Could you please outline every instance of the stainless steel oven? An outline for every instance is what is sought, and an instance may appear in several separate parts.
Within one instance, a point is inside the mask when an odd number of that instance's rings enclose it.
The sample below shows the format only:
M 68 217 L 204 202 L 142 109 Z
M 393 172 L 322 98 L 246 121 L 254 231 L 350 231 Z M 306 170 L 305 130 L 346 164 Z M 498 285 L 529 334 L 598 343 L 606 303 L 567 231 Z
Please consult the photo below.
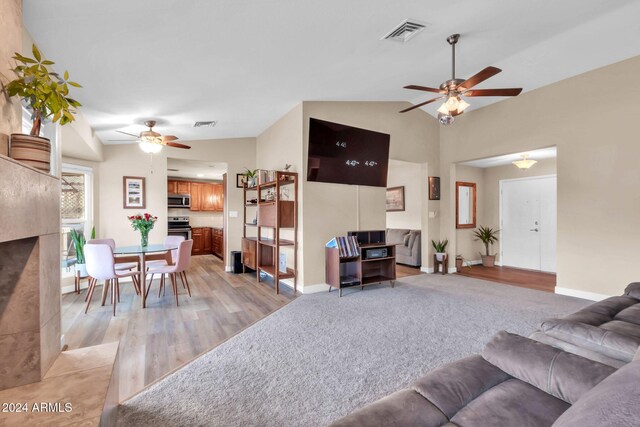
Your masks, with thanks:
M 191 239 L 192 235 L 192 231 L 189 222 L 189 216 L 174 216 L 172 217 L 168 217 L 168 235 L 179 236 L 183 236 L 187 240 Z
M 181 195 L 179 194 L 169 194 L 168 197 L 168 208 L 190 208 L 190 199 L 191 201 L 190 195 L 186 194 Z

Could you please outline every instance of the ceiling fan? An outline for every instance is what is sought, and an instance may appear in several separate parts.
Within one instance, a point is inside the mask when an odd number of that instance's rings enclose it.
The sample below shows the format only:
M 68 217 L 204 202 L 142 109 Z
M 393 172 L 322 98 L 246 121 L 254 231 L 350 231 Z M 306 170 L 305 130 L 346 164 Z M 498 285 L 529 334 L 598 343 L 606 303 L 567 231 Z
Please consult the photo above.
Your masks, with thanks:
M 521 92 L 523 88 L 483 89 L 472 89 L 473 87 L 495 75 L 501 72 L 501 69 L 491 66 L 487 67 L 468 79 L 464 80 L 455 77 L 455 46 L 460 37 L 460 34 L 453 34 L 446 39 L 448 43 L 452 46 L 452 78 L 441 84 L 438 89 L 434 88 L 416 85 L 408 85 L 403 88 L 442 94 L 440 96 L 418 104 L 403 110 L 399 113 L 404 113 L 442 99 L 447 98 L 444 102 L 438 109 L 438 118 L 440 123 L 444 125 L 450 124 L 454 121 L 454 117 L 463 113 L 466 108 L 470 106 L 463 98 L 463 96 L 467 97 L 490 96 L 518 96 Z
M 153 128 L 156 124 L 156 121 L 152 120 L 144 121 L 144 125 L 148 127 L 150 130 L 143 131 L 138 135 L 133 134 L 122 131 L 116 130 L 116 132 L 137 138 L 140 148 L 147 153 L 157 153 L 161 151 L 163 146 L 185 149 L 190 149 L 191 147 L 185 144 L 177 143 L 178 137 L 171 135 L 162 135 L 154 131 Z

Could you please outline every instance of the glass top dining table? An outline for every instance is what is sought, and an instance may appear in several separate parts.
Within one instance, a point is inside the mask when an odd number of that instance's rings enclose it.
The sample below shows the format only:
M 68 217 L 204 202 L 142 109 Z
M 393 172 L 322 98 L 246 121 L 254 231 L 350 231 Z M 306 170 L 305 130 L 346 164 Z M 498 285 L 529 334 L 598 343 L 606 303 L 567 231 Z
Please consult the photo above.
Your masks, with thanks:
M 146 254 L 166 252 L 178 249 L 178 245 L 153 244 L 143 247 L 139 245 L 117 247 L 113 252 L 116 255 L 139 255 L 140 259 L 141 284 L 143 285 L 141 291 L 141 304 L 142 308 L 146 308 L 146 302 L 147 292 L 145 292 L 146 282 Z

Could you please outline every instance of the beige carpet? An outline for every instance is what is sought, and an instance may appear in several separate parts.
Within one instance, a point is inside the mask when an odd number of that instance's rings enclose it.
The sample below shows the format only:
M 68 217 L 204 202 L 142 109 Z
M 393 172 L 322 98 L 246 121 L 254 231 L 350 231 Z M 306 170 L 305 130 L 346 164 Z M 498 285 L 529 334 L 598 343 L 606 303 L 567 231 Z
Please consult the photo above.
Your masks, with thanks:
M 480 351 L 487 340 L 500 329 L 528 336 L 542 318 L 566 315 L 588 305 L 589 301 L 451 275 L 422 275 L 401 279 L 393 290 L 388 285 L 346 290 L 341 299 L 336 292 L 304 295 L 120 406 L 119 426 L 323 426 L 359 407 L 406 386 L 419 376 L 440 365 Z

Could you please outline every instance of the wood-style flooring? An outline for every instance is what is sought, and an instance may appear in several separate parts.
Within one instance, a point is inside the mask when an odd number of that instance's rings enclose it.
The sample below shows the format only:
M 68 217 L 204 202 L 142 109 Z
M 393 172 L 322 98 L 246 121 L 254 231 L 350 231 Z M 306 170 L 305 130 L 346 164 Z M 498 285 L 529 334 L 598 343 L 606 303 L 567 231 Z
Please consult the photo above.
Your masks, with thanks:
M 102 308 L 99 298 L 101 288 L 96 290 L 88 314 L 84 313 L 86 289 L 78 295 L 74 293 L 63 295 L 62 300 L 63 319 L 62 324 L 65 343 L 72 349 L 120 340 L 119 358 L 120 366 L 119 376 L 120 400 L 125 400 L 151 383 L 212 348 L 283 306 L 295 298 L 292 289 L 282 285 L 280 295 L 276 295 L 273 284 L 268 282 L 257 283 L 255 274 L 231 274 L 225 272 L 223 262 L 211 255 L 194 256 L 187 273 L 191 287 L 192 297 L 188 296 L 180 284 L 179 304 L 177 308 L 170 286 L 166 286 L 166 295 L 158 297 L 159 280 L 154 280 L 147 302 L 147 309 L 141 309 L 139 297 L 135 294 L 131 283 L 121 283 L 121 302 L 117 304 L 117 316 L 112 316 L 112 306 L 108 303 Z
M 425 274 L 424 272 L 420 271 L 420 267 L 413 267 L 405 265 L 400 264 L 396 264 L 396 277 L 399 279 L 403 277 L 412 276 L 423 274 Z
M 498 266 L 492 267 L 485 267 L 481 265 L 474 265 L 470 267 L 465 267 L 458 271 L 458 274 L 469 277 L 516 286 L 550 292 L 554 293 L 556 284 L 556 274 L 508 267 L 502 267 Z

